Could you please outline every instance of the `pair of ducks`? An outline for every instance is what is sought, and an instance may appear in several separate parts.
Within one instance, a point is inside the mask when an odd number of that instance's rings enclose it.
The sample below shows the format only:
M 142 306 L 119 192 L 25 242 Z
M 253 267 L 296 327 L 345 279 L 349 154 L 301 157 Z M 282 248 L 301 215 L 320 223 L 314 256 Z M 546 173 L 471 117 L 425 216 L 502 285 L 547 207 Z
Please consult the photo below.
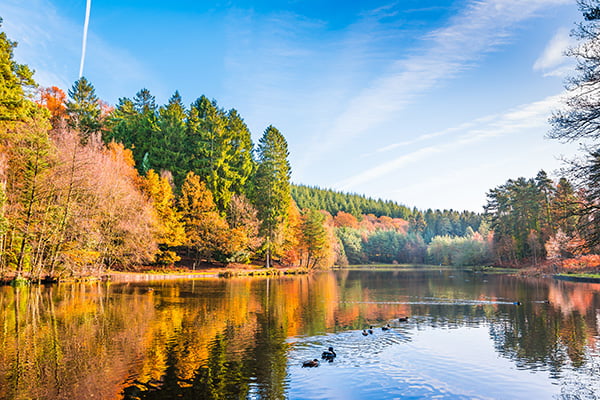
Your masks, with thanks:
M 363 329 L 362 334 L 364 336 L 368 336 L 369 334 L 373 334 L 373 326 L 369 326 L 371 327 L 368 329 Z M 382 331 L 387 331 L 392 329 L 392 328 L 389 323 L 382 327 L 381 326 Z M 398 318 L 399 323 L 400 322 L 406 322 L 408 321 L 408 317 L 406 316 Z
M 336 356 L 336 354 L 334 350 L 333 347 L 329 347 L 328 350 L 323 352 L 321 356 L 322 359 L 332 363 Z M 319 361 L 318 359 L 314 359 L 312 360 L 304 361 L 302 365 L 302 367 L 308 367 L 310 368 L 319 366 Z

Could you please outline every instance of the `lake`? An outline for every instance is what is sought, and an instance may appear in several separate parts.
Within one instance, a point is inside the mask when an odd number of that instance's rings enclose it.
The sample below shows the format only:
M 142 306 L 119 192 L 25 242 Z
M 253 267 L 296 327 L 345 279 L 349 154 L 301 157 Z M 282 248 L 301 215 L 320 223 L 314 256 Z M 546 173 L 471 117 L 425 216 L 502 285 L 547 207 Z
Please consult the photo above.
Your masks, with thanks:
M 392 270 L 343 270 L 300 276 L 155 281 L 144 283 L 104 283 L 0 288 L 0 399 L 392 399 L 595 399 L 600 397 L 600 284 L 564 282 L 548 278 L 522 278 L 506 275 L 483 275 L 451 269 L 417 268 Z M 302 368 L 302 362 L 317 358 L 330 346 L 338 354 L 332 363 L 322 359 L 316 368 Z M 361 334 L 372 325 L 373 334 Z

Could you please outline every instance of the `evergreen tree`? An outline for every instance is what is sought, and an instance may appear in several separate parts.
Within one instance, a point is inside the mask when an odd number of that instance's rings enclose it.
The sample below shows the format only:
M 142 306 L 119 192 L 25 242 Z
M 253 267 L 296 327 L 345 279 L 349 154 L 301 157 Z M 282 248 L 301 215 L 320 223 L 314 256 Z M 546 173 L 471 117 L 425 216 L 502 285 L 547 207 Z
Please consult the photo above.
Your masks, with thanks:
M 291 200 L 290 189 L 290 181 L 291 169 L 289 164 L 287 143 L 283 135 L 274 126 L 269 126 L 259 141 L 258 152 L 257 170 L 254 176 L 253 201 L 258 211 L 258 216 L 261 221 L 261 235 L 265 238 L 266 248 L 266 264 L 269 268 L 272 247 L 276 232 L 282 225 L 286 218 L 286 211 Z
M 169 100 L 167 105 L 160 108 L 157 126 L 156 139 L 151 150 L 152 158 L 152 167 L 158 170 L 167 170 L 171 172 L 176 185 L 181 185 L 188 171 L 186 150 L 185 145 L 185 139 L 186 132 L 185 125 L 186 111 L 179 93 L 176 91 Z
M 306 251 L 305 264 L 308 269 L 312 269 L 316 267 L 322 259 L 326 257 L 325 253 L 329 250 L 328 246 L 330 245 L 325 227 L 324 228 L 325 217 L 322 212 L 308 209 L 310 210 L 306 210 L 302 218 L 302 232 Z
M 255 162 L 253 158 L 253 145 L 250 132 L 244 121 L 234 108 L 227 113 L 226 120 L 226 130 L 231 140 L 231 144 L 230 148 L 231 154 L 229 159 L 232 182 L 230 188 L 233 193 L 242 194 L 247 194 L 248 190 L 247 185 L 250 178 L 255 169 Z
M 79 78 L 68 92 L 70 100 L 66 104 L 66 110 L 69 117 L 69 125 L 80 133 L 82 143 L 86 143 L 91 135 L 99 133 L 102 127 L 101 120 L 101 106 L 98 97 L 96 96 L 94 86 L 84 77 Z
M 231 165 L 230 165 L 232 150 L 232 139 L 228 134 L 226 127 L 227 123 L 225 113 L 217 107 L 216 102 L 202 96 L 192 104 L 194 121 L 187 126 L 194 129 L 190 134 L 190 158 L 189 165 L 191 170 L 202 177 L 213 194 L 217 206 L 221 212 L 225 211 L 233 194 L 232 189 L 233 182 Z

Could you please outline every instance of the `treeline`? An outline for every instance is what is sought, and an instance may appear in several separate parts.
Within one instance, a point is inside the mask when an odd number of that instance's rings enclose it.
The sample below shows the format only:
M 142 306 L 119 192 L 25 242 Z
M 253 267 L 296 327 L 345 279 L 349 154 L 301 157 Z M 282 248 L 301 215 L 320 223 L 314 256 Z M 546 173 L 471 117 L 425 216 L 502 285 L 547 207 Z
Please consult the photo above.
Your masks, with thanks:
M 334 228 L 340 253 L 336 258 L 340 264 L 391 263 L 431 263 L 449 265 L 477 265 L 492 261 L 491 238 L 488 225 L 482 214 L 468 211 L 442 210 L 425 210 L 411 209 L 391 201 L 377 200 L 361 195 L 345 193 L 302 185 L 292 185 L 292 197 L 301 209 L 321 210 Z
M 369 198 L 363 195 L 355 194 L 349 194 L 328 189 L 324 189 L 303 185 L 292 185 L 291 192 L 293 198 L 301 209 L 307 208 L 324 210 L 333 215 L 340 211 L 348 213 L 358 217 L 362 215 L 372 214 L 378 217 L 382 216 L 386 216 L 394 218 L 401 218 L 407 220 L 413 214 L 413 210 L 389 200 L 375 199 Z
M 548 259 L 555 260 L 574 257 L 600 251 L 599 247 L 586 241 L 587 237 L 594 233 L 595 227 L 590 226 L 587 216 L 583 213 L 588 205 L 586 190 L 576 190 L 570 181 L 563 177 L 557 182 L 552 181 L 544 171 L 540 171 L 535 178 L 525 178 L 511 179 L 501 186 L 490 190 L 485 210 L 490 222 L 490 226 L 494 233 L 494 255 L 497 263 L 505 265 L 516 265 L 526 263 L 538 264 Z
M 281 264 L 312 268 L 334 265 L 336 254 L 334 234 L 323 213 L 298 209 L 290 195 L 290 169 L 286 139 L 274 126 L 268 126 L 255 146 L 241 116 L 234 110 L 225 111 L 203 95 L 186 108 L 177 92 L 166 105 L 158 106 L 148 90 L 142 89 L 132 99 L 122 98 L 114 109 L 96 97 L 94 86 L 84 78 L 79 79 L 66 94 L 57 87 L 37 89 L 31 69 L 13 60 L 14 43 L 0 33 L 0 198 L 0 274 L 39 279 L 64 275 L 84 275 L 101 272 L 105 268 L 130 269 L 149 264 L 168 266 L 181 261 L 192 267 L 202 262 L 245 263 L 253 260 L 270 266 L 274 260 Z

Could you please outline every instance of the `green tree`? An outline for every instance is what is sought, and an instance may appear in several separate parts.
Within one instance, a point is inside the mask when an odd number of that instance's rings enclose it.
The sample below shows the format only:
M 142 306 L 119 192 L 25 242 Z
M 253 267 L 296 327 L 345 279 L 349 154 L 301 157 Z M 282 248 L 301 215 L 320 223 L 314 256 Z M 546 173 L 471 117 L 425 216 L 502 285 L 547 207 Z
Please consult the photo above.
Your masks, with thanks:
M 152 142 L 151 156 L 151 166 L 159 171 L 167 170 L 172 173 L 174 180 L 177 185 L 181 185 L 188 171 L 186 149 L 186 127 L 185 125 L 186 113 L 180 94 L 176 91 L 169 100 L 167 105 L 162 107 L 158 111 L 159 115 L 157 123 L 158 131 L 156 135 L 156 139 Z
M 330 248 L 327 232 L 324 225 L 325 220 L 325 216 L 321 211 L 307 209 L 302 217 L 302 232 L 304 245 L 306 245 L 305 264 L 308 269 L 314 269 L 323 259 L 327 257 L 327 252 Z
M 336 229 L 336 233 L 342 244 L 348 261 L 351 264 L 362 264 L 367 261 L 363 249 L 362 238 L 360 232 L 356 229 L 348 227 L 341 227 Z
M 253 145 L 250 132 L 244 121 L 235 109 L 231 109 L 226 116 L 226 130 L 231 140 L 231 144 L 230 149 L 231 153 L 229 159 L 232 182 L 230 188 L 233 193 L 242 194 L 247 194 L 249 180 L 256 167 L 253 157 Z
M 82 143 L 86 143 L 91 135 L 95 134 L 100 132 L 102 127 L 101 118 L 101 107 L 100 102 L 95 93 L 95 87 L 84 77 L 79 78 L 68 91 L 69 99 L 66 104 L 66 109 L 68 116 L 69 125 L 80 133 Z
M 27 97 L 36 86 L 33 77 L 33 73 L 27 65 L 17 63 L 13 59 L 13 51 L 17 43 L 8 39 L 5 32 L 0 32 L 0 123 L 22 121 L 27 116 L 34 105 Z M 0 28 L 2 24 L 2 18 L 0 18 Z
M 277 232 L 283 224 L 286 218 L 286 212 L 291 200 L 290 191 L 290 181 L 291 169 L 288 159 L 288 150 L 287 143 L 283 135 L 274 126 L 269 126 L 259 141 L 257 168 L 254 178 L 253 186 L 253 201 L 258 211 L 258 216 L 261 221 L 260 233 L 265 238 L 266 264 L 269 268 L 273 243 Z
M 215 101 L 211 101 L 202 96 L 191 105 L 192 113 L 189 117 L 194 120 L 187 126 L 194 130 L 189 133 L 190 169 L 200 176 L 205 182 L 213 194 L 217 206 L 221 212 L 225 211 L 233 194 L 232 189 L 233 182 L 231 165 L 232 139 L 228 134 L 226 127 L 227 123 L 225 113 L 217 105 Z

